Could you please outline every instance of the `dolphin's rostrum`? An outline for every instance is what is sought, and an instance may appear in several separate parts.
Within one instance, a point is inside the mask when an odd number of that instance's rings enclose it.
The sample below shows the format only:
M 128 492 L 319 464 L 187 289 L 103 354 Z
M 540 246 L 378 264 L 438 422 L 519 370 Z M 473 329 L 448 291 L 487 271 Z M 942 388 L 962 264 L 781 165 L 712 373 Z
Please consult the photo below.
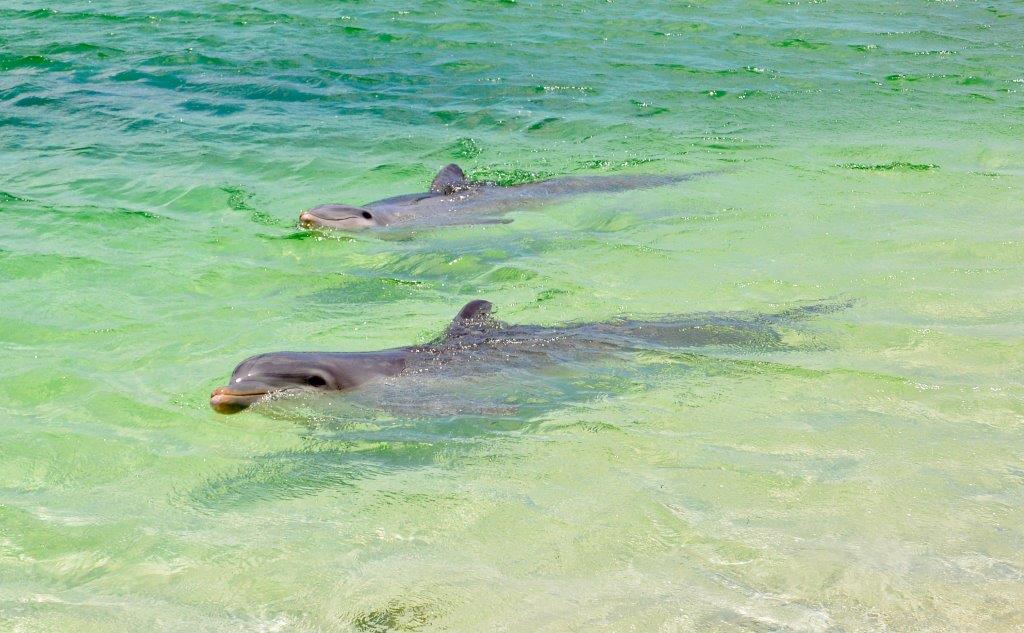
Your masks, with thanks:
M 512 186 L 500 186 L 494 183 L 470 181 L 458 165 L 449 164 L 436 175 L 427 192 L 396 196 L 359 206 L 328 204 L 315 207 L 299 214 L 300 225 L 309 228 L 322 228 L 352 231 L 389 226 L 403 226 L 504 223 L 500 215 L 514 208 L 564 196 L 600 192 L 613 192 L 662 186 L 697 177 L 704 173 L 670 176 L 638 175 L 566 177 Z
M 414 375 L 429 376 L 433 371 L 470 375 L 514 369 L 532 372 L 546 366 L 584 361 L 595 356 L 642 350 L 723 346 L 759 349 L 780 348 L 782 339 L 778 326 L 800 316 L 828 311 L 842 306 L 820 304 L 771 315 L 703 314 L 657 320 L 617 320 L 608 322 L 549 326 L 502 323 L 491 316 L 492 303 L 476 299 L 464 305 L 442 335 L 428 343 L 373 352 L 280 352 L 261 354 L 246 359 L 236 367 L 227 385 L 213 390 L 210 406 L 220 413 L 235 413 L 270 395 L 282 392 L 326 392 L 351 390 L 376 380 L 403 379 Z

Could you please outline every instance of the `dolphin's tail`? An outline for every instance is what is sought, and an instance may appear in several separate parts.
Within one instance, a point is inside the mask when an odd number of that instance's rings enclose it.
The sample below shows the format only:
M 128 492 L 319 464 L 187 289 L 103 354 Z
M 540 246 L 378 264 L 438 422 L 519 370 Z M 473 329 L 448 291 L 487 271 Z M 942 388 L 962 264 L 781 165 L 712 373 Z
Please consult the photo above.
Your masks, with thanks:
M 522 185 L 521 188 L 537 195 L 548 195 L 552 196 L 607 192 L 615 192 L 653 188 L 670 185 L 723 172 L 719 171 L 705 171 L 672 175 L 645 175 L 571 176 Z
M 828 300 L 804 304 L 793 307 L 768 315 L 768 318 L 774 321 L 795 321 L 808 319 L 821 315 L 831 314 L 843 311 L 852 307 L 855 302 L 849 299 L 837 299 L 835 300 Z
M 793 329 L 796 323 L 820 315 L 834 313 L 846 309 L 852 305 L 852 301 L 827 301 L 801 305 L 775 313 L 763 314 L 745 312 L 696 314 L 687 316 L 648 320 L 622 320 L 582 327 L 589 333 L 621 346 L 658 347 L 674 349 L 702 347 L 732 347 L 750 350 L 775 350 L 785 348 L 783 333 Z

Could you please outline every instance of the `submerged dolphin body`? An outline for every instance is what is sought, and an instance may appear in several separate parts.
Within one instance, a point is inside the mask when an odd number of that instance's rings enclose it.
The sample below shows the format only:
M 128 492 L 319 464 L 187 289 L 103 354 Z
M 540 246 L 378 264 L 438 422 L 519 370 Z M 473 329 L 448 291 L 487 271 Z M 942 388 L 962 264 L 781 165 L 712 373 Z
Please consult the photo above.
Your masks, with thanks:
M 325 228 L 351 231 L 390 226 L 399 226 L 503 223 L 508 221 L 497 217 L 513 208 L 557 197 L 599 192 L 613 192 L 656 187 L 691 179 L 703 174 L 668 176 L 639 175 L 567 177 L 506 187 L 486 182 L 475 182 L 467 180 L 463 170 L 454 164 L 449 164 L 440 171 L 434 179 L 428 192 L 397 196 L 369 203 L 359 207 L 340 204 L 321 205 L 299 214 L 300 224 L 307 228 Z
M 213 391 L 210 402 L 213 409 L 222 413 L 235 413 L 272 394 L 283 392 L 326 392 L 351 390 L 371 382 L 389 379 L 410 379 L 437 371 L 466 377 L 490 372 L 524 370 L 532 373 L 549 366 L 586 360 L 596 355 L 656 349 L 672 349 L 715 346 L 739 346 L 750 349 L 779 348 L 782 344 L 778 324 L 801 315 L 824 311 L 820 305 L 772 315 L 703 315 L 651 321 L 627 320 L 553 327 L 502 323 L 490 316 L 492 304 L 483 300 L 475 300 L 464 306 L 442 335 L 429 343 L 374 352 L 280 352 L 256 355 L 245 360 L 236 367 L 228 384 Z

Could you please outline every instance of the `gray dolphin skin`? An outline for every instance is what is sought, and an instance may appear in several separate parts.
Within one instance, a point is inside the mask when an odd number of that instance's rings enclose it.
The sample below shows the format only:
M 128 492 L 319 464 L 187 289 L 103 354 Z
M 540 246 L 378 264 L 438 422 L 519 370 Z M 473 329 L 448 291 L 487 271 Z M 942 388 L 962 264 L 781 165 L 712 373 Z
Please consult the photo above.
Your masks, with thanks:
M 500 186 L 493 183 L 468 181 L 459 165 L 449 164 L 438 173 L 427 192 L 397 196 L 358 206 L 328 204 L 315 207 L 300 214 L 299 221 L 304 228 L 333 229 L 353 231 L 392 226 L 427 226 L 506 223 L 498 216 L 515 208 L 567 196 L 601 192 L 615 192 L 663 186 L 695 178 L 708 172 L 671 176 L 637 175 L 568 177 L 511 186 Z
M 351 390 L 376 380 L 449 371 L 463 376 L 511 369 L 538 370 L 546 366 L 583 361 L 596 355 L 643 350 L 715 346 L 730 346 L 751 349 L 769 349 L 783 346 L 777 325 L 801 316 L 829 311 L 837 306 L 822 304 L 770 315 L 702 314 L 658 320 L 622 320 L 551 327 L 502 323 L 491 316 L 492 304 L 484 300 L 473 300 L 463 307 L 443 334 L 429 343 L 374 352 L 279 352 L 256 355 L 245 360 L 236 367 L 228 384 L 213 391 L 210 404 L 219 413 L 235 413 L 272 394 L 284 392 L 327 392 Z

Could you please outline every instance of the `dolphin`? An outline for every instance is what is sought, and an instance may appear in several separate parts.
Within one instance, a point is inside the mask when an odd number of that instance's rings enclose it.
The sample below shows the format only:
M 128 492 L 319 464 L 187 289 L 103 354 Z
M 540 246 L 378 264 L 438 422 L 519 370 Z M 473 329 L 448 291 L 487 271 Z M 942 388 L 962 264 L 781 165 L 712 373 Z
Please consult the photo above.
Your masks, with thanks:
M 777 326 L 784 320 L 832 309 L 827 303 L 770 315 L 696 315 L 647 321 L 622 319 L 606 322 L 552 326 L 507 324 L 492 317 L 492 303 L 479 299 L 465 304 L 441 335 L 428 343 L 370 352 L 277 352 L 254 355 L 236 366 L 227 385 L 212 391 L 210 406 L 219 413 L 235 413 L 275 394 L 286 392 L 339 392 L 353 390 L 378 380 L 408 378 L 442 371 L 462 376 L 509 370 L 537 371 L 546 366 L 583 361 L 601 354 L 692 347 L 726 346 L 762 349 L 781 348 L 782 338 Z
M 597 192 L 614 192 L 657 187 L 687 180 L 709 173 L 703 172 L 675 176 L 638 175 L 566 177 L 512 186 L 502 186 L 489 182 L 469 181 L 458 164 L 449 164 L 439 171 L 426 192 L 396 196 L 357 206 L 330 204 L 316 206 L 300 214 L 298 223 L 305 228 L 334 229 L 353 231 L 384 227 L 400 226 L 510 223 L 498 216 L 514 208 L 554 198 Z

